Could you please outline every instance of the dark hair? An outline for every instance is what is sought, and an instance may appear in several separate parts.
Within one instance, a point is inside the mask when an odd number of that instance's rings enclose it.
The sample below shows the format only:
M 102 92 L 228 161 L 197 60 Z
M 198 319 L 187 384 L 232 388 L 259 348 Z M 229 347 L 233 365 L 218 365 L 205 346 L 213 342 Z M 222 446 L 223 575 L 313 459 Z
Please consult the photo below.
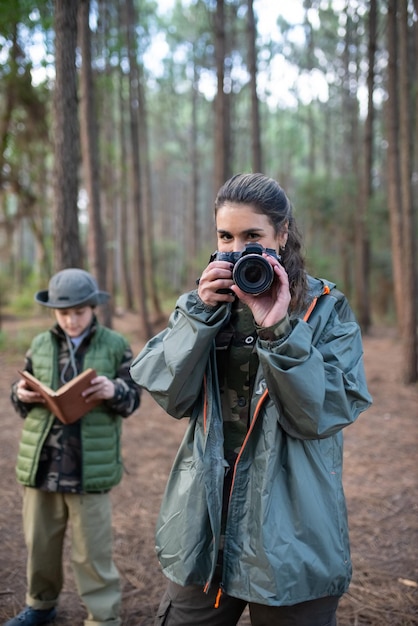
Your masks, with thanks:
M 251 205 L 258 212 L 266 215 L 274 228 L 276 234 L 280 233 L 288 223 L 288 239 L 285 249 L 281 250 L 282 262 L 288 274 L 291 297 L 290 307 L 292 311 L 302 311 L 307 305 L 307 281 L 304 260 L 302 252 L 302 238 L 293 216 L 292 206 L 284 191 L 275 180 L 260 173 L 250 173 L 248 174 L 237 174 L 224 183 L 217 195 L 215 201 L 215 219 L 219 208 L 229 202 L 234 204 Z

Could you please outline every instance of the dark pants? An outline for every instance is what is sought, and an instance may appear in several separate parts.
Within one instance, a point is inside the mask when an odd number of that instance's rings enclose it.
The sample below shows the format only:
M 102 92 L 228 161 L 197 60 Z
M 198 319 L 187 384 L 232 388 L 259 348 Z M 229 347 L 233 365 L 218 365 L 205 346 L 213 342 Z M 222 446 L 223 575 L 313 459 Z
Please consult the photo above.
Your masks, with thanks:
M 218 591 L 216 587 L 212 588 L 207 595 L 200 586 L 194 585 L 183 587 L 170 581 L 160 604 L 154 626 L 233 626 L 237 624 L 248 602 L 224 594 L 220 597 L 219 606 L 215 608 L 216 599 Z M 253 603 L 249 603 L 249 608 L 252 626 L 336 626 L 336 613 L 339 597 L 325 597 L 319 599 L 305 602 L 291 606 L 270 606 Z

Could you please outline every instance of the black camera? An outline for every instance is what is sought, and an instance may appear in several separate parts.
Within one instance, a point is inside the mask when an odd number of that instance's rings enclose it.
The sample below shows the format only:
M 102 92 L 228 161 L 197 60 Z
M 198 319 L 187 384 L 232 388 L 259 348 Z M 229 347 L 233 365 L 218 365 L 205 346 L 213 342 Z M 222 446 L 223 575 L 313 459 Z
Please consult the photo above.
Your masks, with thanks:
M 229 262 L 234 265 L 232 275 L 234 282 L 243 292 L 254 295 L 258 295 L 268 291 L 272 284 L 274 277 L 274 273 L 273 268 L 267 259 L 262 256 L 264 252 L 280 261 L 280 258 L 274 249 L 264 247 L 257 243 L 250 243 L 246 245 L 244 250 L 240 252 L 216 252 L 212 254 L 210 261 L 220 260 Z M 220 293 L 231 293 L 230 290 L 219 290 Z

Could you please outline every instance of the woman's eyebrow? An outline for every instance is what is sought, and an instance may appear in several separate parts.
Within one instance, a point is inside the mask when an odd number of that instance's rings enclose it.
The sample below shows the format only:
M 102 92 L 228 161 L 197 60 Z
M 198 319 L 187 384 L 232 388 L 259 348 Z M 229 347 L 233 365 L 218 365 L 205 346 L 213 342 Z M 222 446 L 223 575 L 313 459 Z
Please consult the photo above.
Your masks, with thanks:
M 264 232 L 264 228 L 260 227 L 253 227 L 255 228 L 250 228 L 245 230 L 238 234 L 243 235 L 247 235 L 251 233 L 257 232 L 258 233 Z M 226 234 L 230 235 L 231 234 L 229 231 L 221 229 L 217 229 L 217 233 L 220 234 Z

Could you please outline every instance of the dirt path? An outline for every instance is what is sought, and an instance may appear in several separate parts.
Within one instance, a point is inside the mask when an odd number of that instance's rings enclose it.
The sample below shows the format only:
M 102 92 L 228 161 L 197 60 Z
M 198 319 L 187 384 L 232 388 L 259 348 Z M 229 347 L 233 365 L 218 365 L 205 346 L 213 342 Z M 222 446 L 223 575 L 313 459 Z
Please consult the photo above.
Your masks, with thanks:
M 366 369 L 374 406 L 345 432 L 345 484 L 349 513 L 354 574 L 349 593 L 342 600 L 339 610 L 339 626 L 418 626 L 418 477 L 417 462 L 418 424 L 418 387 L 403 388 L 399 382 L 401 355 L 394 331 L 375 329 L 365 340 Z M 113 491 L 115 541 L 114 553 L 123 581 L 123 626 L 150 626 L 164 583 L 153 549 L 154 526 L 167 476 L 186 424 L 167 417 L 145 393 L 140 410 L 125 422 L 123 442 L 127 473 L 121 485 Z M 3 350 L 0 356 L 0 421 L 1 425 L 0 462 L 0 624 L 24 605 L 25 589 L 25 551 L 21 528 L 21 491 L 14 478 L 14 464 L 21 425 L 9 402 L 9 387 L 23 361 L 24 345 L 39 327 L 48 323 L 44 318 L 30 328 L 14 321 L 6 321 L 3 330 L 23 345 L 19 353 Z M 65 581 L 56 626 L 82 626 L 85 613 L 76 593 L 68 558 L 70 540 L 66 544 Z M 115 327 L 127 335 L 136 354 L 142 344 L 136 337 L 136 319 L 132 316 L 115 319 Z M 239 625 L 248 626 L 248 618 L 245 614 Z

